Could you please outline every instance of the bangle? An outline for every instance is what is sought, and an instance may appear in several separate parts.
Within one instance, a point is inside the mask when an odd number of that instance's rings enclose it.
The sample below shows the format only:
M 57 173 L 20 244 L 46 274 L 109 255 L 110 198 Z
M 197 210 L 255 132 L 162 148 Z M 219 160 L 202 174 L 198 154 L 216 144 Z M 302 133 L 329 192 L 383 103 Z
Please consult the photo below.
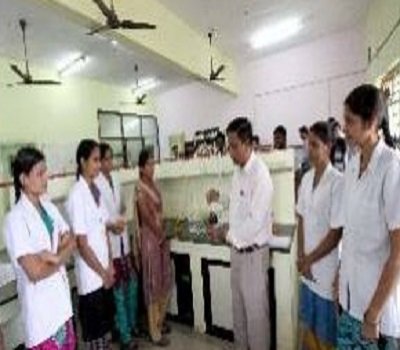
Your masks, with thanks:
M 377 326 L 379 323 L 379 321 L 375 321 L 375 322 L 369 320 L 367 316 L 367 311 L 364 315 L 363 321 L 365 321 L 363 322 L 369 325 Z

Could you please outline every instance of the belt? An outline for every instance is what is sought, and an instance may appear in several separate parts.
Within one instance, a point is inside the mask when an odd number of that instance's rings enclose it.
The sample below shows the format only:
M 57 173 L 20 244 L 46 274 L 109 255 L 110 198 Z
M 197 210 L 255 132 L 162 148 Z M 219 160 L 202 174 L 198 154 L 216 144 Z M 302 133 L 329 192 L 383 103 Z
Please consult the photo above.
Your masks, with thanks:
M 234 247 L 235 251 L 238 253 L 243 254 L 247 253 L 251 253 L 261 248 L 256 244 L 250 246 L 242 248 L 238 248 Z

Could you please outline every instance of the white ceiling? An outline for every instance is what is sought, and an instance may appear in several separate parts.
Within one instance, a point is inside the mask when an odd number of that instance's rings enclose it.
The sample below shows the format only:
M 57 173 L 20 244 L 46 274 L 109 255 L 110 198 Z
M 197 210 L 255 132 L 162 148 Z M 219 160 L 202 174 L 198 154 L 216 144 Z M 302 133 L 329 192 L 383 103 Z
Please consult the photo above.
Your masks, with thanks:
M 56 69 L 60 62 L 75 52 L 82 52 L 90 57 L 90 62 L 78 73 L 81 77 L 100 80 L 106 83 L 124 86 L 132 86 L 136 80 L 134 69 L 135 62 L 139 65 L 139 73 L 141 77 L 155 76 L 164 82 L 164 88 L 176 85 L 186 81 L 185 77 L 178 73 L 151 60 L 151 58 L 138 55 L 120 44 L 112 45 L 110 38 L 86 35 L 87 29 L 69 21 L 38 2 L 27 0 L 0 0 L 0 55 L 12 59 L 19 60 L 23 59 L 23 51 L 21 33 L 18 22 L 20 18 L 25 18 L 28 24 L 27 33 L 29 57 L 31 65 Z
M 159 0 L 190 24 L 206 35 L 210 28 L 217 28 L 216 45 L 224 49 L 231 55 L 238 60 L 259 58 L 264 55 L 312 40 L 319 37 L 338 31 L 344 30 L 359 24 L 365 19 L 370 0 Z M 276 45 L 265 50 L 256 52 L 251 49 L 248 42 L 252 33 L 262 27 L 288 17 L 300 16 L 304 23 L 304 28 L 297 36 L 281 44 Z
M 362 22 L 365 17 L 370 0 L 159 0 L 190 24 L 206 35 L 210 28 L 217 28 L 216 45 L 221 47 L 238 60 L 254 59 L 327 34 L 354 26 Z M 139 63 L 140 76 L 156 76 L 165 82 L 164 87 L 170 87 L 189 81 L 181 73 L 141 55 L 137 54 L 120 44 L 112 46 L 110 38 L 86 36 L 87 29 L 69 21 L 38 2 L 30 0 L 0 0 L 0 55 L 17 60 L 23 59 L 21 36 L 18 21 L 22 17 L 28 20 L 28 42 L 31 64 L 46 67 L 55 68 L 66 55 L 79 51 L 92 57 L 90 63 L 80 72 L 79 76 L 96 79 L 107 83 L 125 86 L 131 86 L 135 81 L 134 63 Z M 292 39 L 263 51 L 255 52 L 249 48 L 248 39 L 254 31 L 262 26 L 292 15 L 300 15 L 306 25 L 300 34 Z

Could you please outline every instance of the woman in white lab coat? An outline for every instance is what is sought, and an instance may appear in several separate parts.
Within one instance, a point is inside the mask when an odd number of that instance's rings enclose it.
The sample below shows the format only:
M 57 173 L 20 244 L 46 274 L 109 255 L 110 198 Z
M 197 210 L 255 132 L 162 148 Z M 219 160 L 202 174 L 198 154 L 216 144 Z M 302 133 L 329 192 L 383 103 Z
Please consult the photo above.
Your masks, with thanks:
M 76 341 L 72 321 L 72 309 L 69 285 L 65 265 L 75 248 L 75 238 L 69 233 L 69 229 L 56 207 L 48 200 L 44 198 L 47 188 L 47 182 L 48 178 L 44 155 L 39 151 L 33 148 L 23 148 L 18 151 L 12 166 L 16 201 L 15 205 L 7 215 L 4 228 L 6 247 L 14 269 L 17 280 L 18 295 L 22 311 L 25 335 L 25 345 L 28 349 L 43 350 L 63 349 L 75 350 Z
M 301 349 L 311 350 L 316 349 L 334 349 L 336 345 L 337 326 L 336 311 L 333 295 L 333 284 L 337 270 L 339 259 L 337 246 L 341 238 L 341 223 L 340 212 L 343 189 L 343 178 L 339 171 L 334 168 L 330 161 L 330 151 L 332 140 L 328 123 L 320 121 L 311 126 L 308 138 L 308 149 L 309 157 L 312 167 L 304 176 L 300 186 L 297 210 L 299 224 L 298 237 L 298 268 L 301 275 L 300 304 Z
M 67 210 L 73 231 L 77 238 L 78 253 L 75 257 L 75 268 L 79 299 L 79 315 L 82 331 L 82 335 L 86 348 L 91 350 L 104 349 L 111 349 L 111 335 L 114 313 L 114 304 L 112 292 L 112 288 L 114 281 L 114 275 L 108 231 L 118 229 L 115 225 L 108 223 L 109 217 L 105 204 L 98 188 L 95 183 L 95 179 L 99 175 L 100 167 L 100 150 L 97 141 L 86 139 L 80 142 L 76 153 L 77 171 L 77 180 L 71 190 L 66 205 Z
M 116 226 L 119 226 L 119 230 L 115 232 L 109 232 L 115 277 L 115 283 L 113 288 L 116 311 L 116 328 L 119 333 L 121 344 L 121 348 L 127 349 L 136 347 L 136 343 L 132 341 L 132 334 L 136 327 L 137 315 L 138 283 L 133 257 L 131 253 L 130 244 L 126 223 L 124 216 L 125 210 L 121 195 L 121 191 L 120 184 L 116 176 L 112 175 L 113 165 L 113 152 L 110 144 L 102 143 L 100 146 L 101 170 L 99 175 L 96 179 L 96 183 L 102 196 L 110 217 L 110 221 L 114 222 Z
M 398 155 L 379 138 L 378 129 L 386 112 L 381 92 L 373 85 L 362 85 L 353 90 L 346 99 L 344 105 L 344 129 L 347 139 L 356 146 L 359 151 L 350 161 L 345 171 L 345 186 L 343 206 L 343 240 L 339 278 L 339 295 L 340 305 L 343 310 L 339 321 L 338 349 L 399 349 L 400 329 L 400 163 Z

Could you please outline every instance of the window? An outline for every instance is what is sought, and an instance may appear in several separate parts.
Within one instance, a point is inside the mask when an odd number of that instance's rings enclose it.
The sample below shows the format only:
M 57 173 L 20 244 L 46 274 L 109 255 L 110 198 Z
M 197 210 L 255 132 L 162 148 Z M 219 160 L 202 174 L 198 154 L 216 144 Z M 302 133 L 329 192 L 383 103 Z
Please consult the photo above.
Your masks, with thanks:
M 387 98 L 389 125 L 390 132 L 393 137 L 398 148 L 400 144 L 400 64 L 399 64 L 389 72 L 382 80 L 382 88 Z
M 140 152 L 144 147 L 153 149 L 155 159 L 159 160 L 160 156 L 159 139 L 159 132 L 157 118 L 151 115 L 141 115 L 130 113 L 123 113 L 111 111 L 106 111 L 98 110 L 99 130 L 99 137 L 100 141 L 109 143 L 113 149 L 115 165 L 120 166 L 132 167 L 137 165 L 138 157 Z

